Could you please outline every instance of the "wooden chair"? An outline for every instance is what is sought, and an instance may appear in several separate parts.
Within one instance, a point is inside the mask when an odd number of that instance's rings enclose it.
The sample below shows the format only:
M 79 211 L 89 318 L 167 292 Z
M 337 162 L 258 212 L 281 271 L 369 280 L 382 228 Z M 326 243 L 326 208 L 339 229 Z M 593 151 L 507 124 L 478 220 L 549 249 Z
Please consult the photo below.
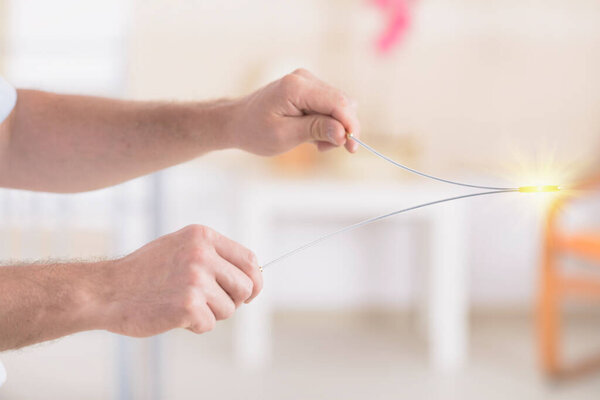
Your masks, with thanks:
M 564 299 L 571 298 L 596 301 L 600 300 L 600 279 L 593 279 L 588 276 L 580 276 L 566 275 L 561 269 L 559 259 L 561 255 L 569 254 L 596 264 L 600 267 L 600 231 L 592 232 L 567 233 L 561 229 L 560 219 L 561 211 L 565 209 L 575 197 L 567 195 L 559 198 L 552 204 L 546 217 L 545 235 L 543 245 L 539 296 L 538 303 L 538 329 L 542 366 L 546 375 L 553 379 L 561 379 L 583 374 L 600 367 L 600 356 L 573 363 L 568 363 L 563 359 L 560 349 L 560 338 L 562 325 L 560 315 L 560 305 Z M 597 188 L 600 184 L 600 177 L 578 185 L 576 193 L 585 196 L 588 190 Z M 600 333 L 598 337 L 600 343 Z

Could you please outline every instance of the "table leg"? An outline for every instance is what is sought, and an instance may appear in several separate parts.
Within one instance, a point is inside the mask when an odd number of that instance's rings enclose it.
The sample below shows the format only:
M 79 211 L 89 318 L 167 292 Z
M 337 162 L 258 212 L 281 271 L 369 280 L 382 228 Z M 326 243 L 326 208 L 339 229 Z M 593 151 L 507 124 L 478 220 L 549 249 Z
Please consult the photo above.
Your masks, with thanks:
M 245 305 L 238 310 L 234 318 L 233 346 L 236 363 L 245 368 L 259 368 L 265 366 L 271 359 L 271 310 L 269 298 L 268 280 L 265 278 L 265 286 L 261 294 L 248 305 Z M 250 193 L 240 204 L 241 209 L 236 222 L 240 229 L 240 242 L 258 253 L 259 259 L 262 252 L 267 250 L 268 242 L 267 238 L 268 230 L 268 211 L 265 205 Z M 252 189 L 246 192 L 253 193 Z
M 431 263 L 428 278 L 428 335 L 430 350 L 430 358 L 433 368 L 440 371 L 454 371 L 463 365 L 467 357 L 468 327 L 468 311 L 466 249 L 465 214 L 464 205 L 457 203 L 439 206 L 432 222 L 431 237 Z

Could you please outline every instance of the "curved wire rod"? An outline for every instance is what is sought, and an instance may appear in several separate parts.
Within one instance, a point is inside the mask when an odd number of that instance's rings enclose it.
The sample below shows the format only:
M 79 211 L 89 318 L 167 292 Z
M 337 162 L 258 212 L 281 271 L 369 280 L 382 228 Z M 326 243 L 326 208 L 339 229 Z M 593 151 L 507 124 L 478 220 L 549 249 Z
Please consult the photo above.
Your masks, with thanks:
M 450 184 L 466 187 L 483 189 L 494 190 L 513 190 L 517 188 L 493 187 L 469 184 L 453 181 L 441 178 L 434 176 L 421 172 L 399 163 L 388 157 L 384 155 L 351 134 L 346 135 L 357 143 L 361 146 L 373 154 L 398 167 L 415 174 L 431 179 L 439 181 Z
M 273 259 L 262 265 L 262 269 L 279 262 L 299 252 L 303 251 L 316 245 L 319 243 L 339 234 L 353 230 L 378 221 L 406 212 L 417 209 L 441 203 L 472 197 L 493 194 L 512 192 L 518 192 L 518 189 L 503 189 L 497 190 L 474 193 L 437 200 L 421 204 L 392 212 L 355 223 L 324 235 L 301 246 L 287 252 Z

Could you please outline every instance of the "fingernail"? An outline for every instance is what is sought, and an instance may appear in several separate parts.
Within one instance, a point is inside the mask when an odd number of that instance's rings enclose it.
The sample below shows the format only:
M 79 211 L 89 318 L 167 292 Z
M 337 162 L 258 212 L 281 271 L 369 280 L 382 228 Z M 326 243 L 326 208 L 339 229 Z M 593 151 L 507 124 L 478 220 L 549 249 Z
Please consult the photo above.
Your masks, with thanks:
M 326 132 L 326 136 L 327 136 L 329 142 L 335 145 L 336 144 L 337 144 L 334 137 L 334 130 L 329 128 L 328 128 Z

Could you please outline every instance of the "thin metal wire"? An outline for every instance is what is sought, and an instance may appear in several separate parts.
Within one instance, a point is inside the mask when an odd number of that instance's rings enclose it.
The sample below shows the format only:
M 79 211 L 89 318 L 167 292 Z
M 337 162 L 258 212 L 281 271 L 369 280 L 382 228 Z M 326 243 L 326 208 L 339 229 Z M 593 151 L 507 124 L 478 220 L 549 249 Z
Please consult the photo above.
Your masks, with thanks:
M 279 262 L 297 253 L 305 250 L 318 244 L 319 243 L 339 234 L 353 230 L 378 221 L 406 212 L 417 209 L 441 203 L 472 197 L 493 194 L 512 192 L 517 192 L 519 189 L 508 188 L 510 189 L 505 189 L 474 193 L 458 196 L 442 199 L 421 204 L 392 212 L 365 220 L 359 222 L 329 233 L 320 237 L 301 246 L 289 251 L 270 261 L 262 265 L 262 269 Z
M 513 190 L 517 188 L 493 187 L 469 184 L 453 181 L 441 178 L 434 176 L 421 172 L 399 163 L 388 157 L 384 155 L 351 134 L 346 135 L 357 143 L 361 146 L 375 155 L 400 168 L 418 175 L 431 179 L 439 181 L 450 184 L 466 187 L 483 189 L 494 190 Z

